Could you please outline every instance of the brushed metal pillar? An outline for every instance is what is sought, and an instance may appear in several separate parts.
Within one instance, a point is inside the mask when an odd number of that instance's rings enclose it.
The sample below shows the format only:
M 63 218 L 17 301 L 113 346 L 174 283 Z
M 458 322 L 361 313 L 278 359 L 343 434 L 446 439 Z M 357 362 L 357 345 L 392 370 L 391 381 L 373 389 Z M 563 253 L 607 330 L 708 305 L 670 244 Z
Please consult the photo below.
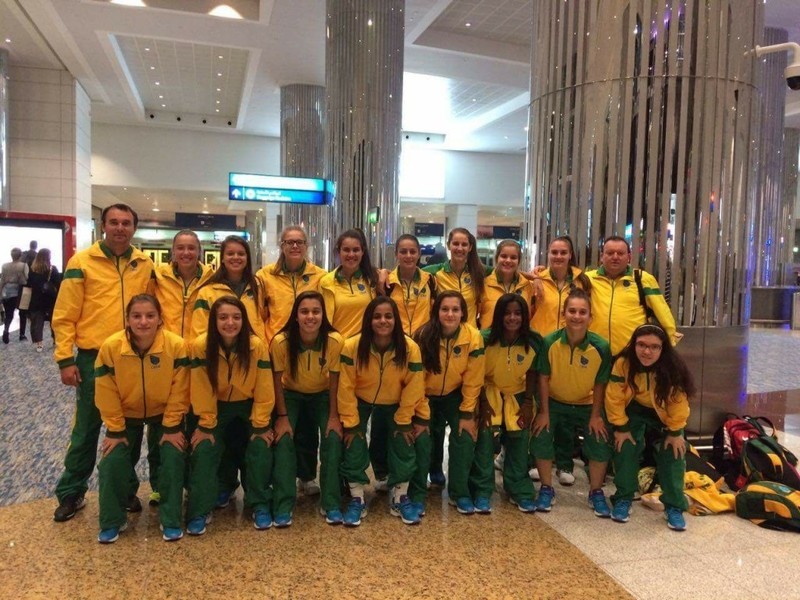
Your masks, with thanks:
M 248 233 L 249 239 L 249 243 L 253 265 L 253 271 L 255 272 L 263 266 L 263 253 L 264 251 L 263 242 L 265 222 L 265 215 L 262 209 L 257 210 L 249 210 L 245 212 L 245 228 Z
M 333 214 L 334 236 L 351 227 L 364 228 L 373 260 L 378 267 L 387 263 L 387 257 L 392 256 L 399 220 L 398 172 L 401 147 L 401 125 L 405 0 L 327 0 L 326 57 L 326 105 L 327 111 L 326 176 L 337 185 Z M 368 224 L 368 213 L 376 208 L 380 214 L 378 224 Z
M 785 239 L 782 254 L 779 258 L 783 265 L 783 276 L 782 285 L 796 285 L 796 278 L 794 273 L 793 254 L 793 244 L 795 233 L 795 220 L 798 216 L 795 210 L 797 201 L 798 183 L 798 156 L 800 152 L 800 130 L 794 129 L 785 129 L 783 143 L 783 183 L 782 210 L 783 228 Z
M 0 48 L 0 210 L 6 211 L 10 210 L 9 181 L 9 159 L 8 150 L 9 128 L 9 92 L 8 88 L 9 74 L 9 53 L 7 49 Z
M 572 235 L 581 266 L 598 265 L 602 238 L 616 233 L 631 240 L 634 264 L 657 276 L 680 328 L 698 327 L 683 343 L 680 351 L 701 357 L 691 362 L 700 390 L 690 426 L 703 432 L 715 426 L 716 415 L 702 411 L 706 398 L 743 398 L 746 378 L 746 328 L 749 316 L 749 293 L 754 262 L 751 242 L 759 154 L 752 150 L 758 134 L 758 91 L 755 84 L 756 61 L 752 49 L 763 40 L 763 3 L 734 0 L 590 0 L 583 2 L 544 0 L 534 3 L 526 210 L 526 255 L 533 263 L 544 264 L 548 241 L 560 234 Z M 711 356 L 718 334 L 724 346 L 741 349 Z
M 300 84 L 281 86 L 281 175 L 320 178 L 324 176 L 325 154 L 325 88 L 321 86 Z M 308 252 L 309 260 L 323 268 L 330 270 L 331 206 L 322 206 L 282 205 L 281 210 L 283 227 L 291 225 L 300 225 L 305 229 L 309 239 Z

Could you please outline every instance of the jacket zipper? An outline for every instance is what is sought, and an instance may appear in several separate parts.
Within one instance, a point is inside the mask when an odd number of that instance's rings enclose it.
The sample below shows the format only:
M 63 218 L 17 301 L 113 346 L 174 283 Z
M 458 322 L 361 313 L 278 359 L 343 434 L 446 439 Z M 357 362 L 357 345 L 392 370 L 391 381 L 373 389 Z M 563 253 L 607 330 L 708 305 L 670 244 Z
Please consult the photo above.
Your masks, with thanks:
M 442 382 L 442 387 L 441 391 L 440 396 L 443 396 L 445 387 L 446 381 L 447 372 L 449 367 L 450 349 L 450 339 L 446 339 L 446 355 L 445 366 L 443 371 Z
M 386 353 L 381 353 L 379 357 L 379 384 L 374 396 L 372 403 L 373 407 L 376 404 L 378 395 L 380 390 L 382 386 L 384 367 L 384 354 Z
M 144 367 L 144 355 L 139 355 L 141 371 L 142 388 L 143 406 L 144 410 L 144 414 L 143 418 L 146 419 L 147 417 L 147 412 L 146 389 L 146 385 Z

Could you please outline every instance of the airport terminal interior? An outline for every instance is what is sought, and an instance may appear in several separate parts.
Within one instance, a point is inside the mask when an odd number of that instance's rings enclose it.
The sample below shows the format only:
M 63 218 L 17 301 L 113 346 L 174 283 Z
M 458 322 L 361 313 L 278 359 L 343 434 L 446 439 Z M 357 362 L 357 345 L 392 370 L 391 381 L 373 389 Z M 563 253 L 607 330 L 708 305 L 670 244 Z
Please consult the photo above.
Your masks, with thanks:
M 800 41 L 800 4 L 795 0 L 585 0 L 17 0 L 0 0 L 0 264 L 35 238 L 61 272 L 72 254 L 101 239 L 100 212 L 116 202 L 133 206 L 141 219 L 133 242 L 158 264 L 169 261 L 172 236 L 180 229 L 197 230 L 205 263 L 218 264 L 220 243 L 229 233 L 247 237 L 260 266 L 276 261 L 281 227 L 301 221 L 309 232 L 309 252 L 315 263 L 333 269 L 332 242 L 342 223 L 364 227 L 379 265 L 393 267 L 393 239 L 402 232 L 418 236 L 424 264 L 455 226 L 475 233 L 478 255 L 491 268 L 499 240 L 521 241 L 525 268 L 544 263 L 548 239 L 569 232 L 579 244 L 581 266 L 596 266 L 602 235 L 619 234 L 631 242 L 636 264 L 655 274 L 686 337 L 679 349 L 704 375 L 690 424 L 693 442 L 706 451 L 726 412 L 769 417 L 783 445 L 800 456 L 800 192 L 800 64 L 800 47 L 756 58 L 754 46 Z M 319 497 L 299 494 L 291 528 L 255 531 L 240 489 L 229 507 L 216 511 L 208 535 L 162 542 L 157 509 L 145 505 L 116 544 L 97 544 L 98 473 L 90 479 L 86 507 L 68 522 L 53 522 L 54 489 L 62 468 L 75 406 L 75 389 L 61 384 L 48 322 L 42 350 L 19 338 L 19 318 L 13 318 L 9 343 L 0 345 L 0 596 L 7 598 L 453 598 L 800 598 L 800 540 L 795 533 L 763 529 L 731 512 L 687 517 L 687 531 L 670 531 L 661 512 L 636 501 L 628 524 L 594 517 L 589 506 L 586 469 L 576 457 L 574 486 L 555 484 L 556 504 L 550 513 L 523 514 L 509 502 L 498 470 L 492 515 L 460 515 L 441 488 L 429 489 L 426 517 L 414 528 L 389 515 L 387 494 L 367 486 L 368 515 L 359 528 L 329 527 L 319 513 Z M 304 176 L 336 183 L 334 205 L 312 207 L 264 201 L 231 175 Z M 335 128 L 340 149 L 357 137 L 370 138 L 338 164 L 330 138 Z M 150 495 L 145 458 L 137 465 L 143 502 Z M 365 75 L 374 47 L 386 51 L 377 73 Z M 628 61 L 641 69 L 629 78 L 614 71 Z M 649 76 L 667 83 L 637 88 Z M 615 488 L 608 476 L 603 490 L 609 497 Z M 350 118 L 356 105 L 368 118 Z M 371 104 L 358 102 L 377 88 Z

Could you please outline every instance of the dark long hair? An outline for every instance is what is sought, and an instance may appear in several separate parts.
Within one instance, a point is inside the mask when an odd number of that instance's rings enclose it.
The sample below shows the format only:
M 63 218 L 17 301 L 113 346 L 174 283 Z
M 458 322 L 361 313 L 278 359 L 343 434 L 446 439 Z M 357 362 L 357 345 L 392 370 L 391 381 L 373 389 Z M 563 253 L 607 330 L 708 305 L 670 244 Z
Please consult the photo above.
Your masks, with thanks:
M 520 307 L 522 320 L 522 328 L 520 334 L 520 338 L 523 343 L 526 354 L 531 346 L 541 347 L 540 344 L 542 339 L 540 334 L 530 329 L 529 323 L 530 319 L 528 307 L 523 297 L 517 294 L 511 293 L 506 293 L 501 296 L 496 303 L 490 331 L 486 345 L 487 347 L 494 344 L 500 343 L 503 339 L 504 328 L 503 321 L 508 306 L 515 303 Z
M 326 354 L 329 333 L 335 331 L 326 314 L 323 295 L 316 291 L 304 291 L 297 296 L 294 302 L 291 313 L 286 323 L 278 333 L 285 333 L 289 348 L 289 372 L 292 379 L 296 381 L 301 343 L 301 338 L 298 317 L 300 303 L 305 300 L 315 300 L 319 302 L 321 309 L 321 322 L 318 337 L 322 346 L 321 351 L 323 358 Z
M 366 308 L 362 321 L 361 335 L 357 349 L 357 369 L 368 368 L 370 352 L 374 339 L 374 332 L 372 326 L 373 316 L 378 306 L 384 304 L 390 305 L 394 316 L 394 328 L 392 332 L 392 342 L 394 346 L 395 355 L 393 361 L 398 368 L 404 367 L 407 363 L 408 349 L 397 305 L 391 298 L 384 296 L 378 296 L 371 301 Z
M 377 273 L 371 261 L 366 238 L 362 230 L 357 228 L 348 230 L 339 235 L 336 241 L 335 247 L 338 255 L 342 244 L 345 239 L 353 239 L 358 240 L 362 250 L 362 257 L 359 266 L 363 276 L 372 288 L 376 288 L 378 281 Z
M 217 299 L 211 306 L 207 332 L 206 359 L 206 368 L 208 377 L 215 395 L 218 389 L 218 378 L 219 352 L 223 344 L 217 325 L 217 316 L 219 309 L 222 305 L 229 305 L 238 308 L 242 316 L 242 328 L 236 339 L 232 350 L 236 357 L 230 367 L 233 371 L 233 364 L 239 367 L 246 379 L 250 365 L 250 336 L 254 335 L 246 309 L 241 301 L 234 296 L 224 296 Z
M 570 256 L 568 264 L 568 272 L 571 273 L 573 267 L 580 269 L 575 252 L 573 243 L 570 236 L 566 235 L 555 237 L 550 243 L 551 246 L 554 242 L 563 242 L 568 245 Z M 576 282 L 579 283 L 581 288 L 587 292 L 591 292 L 591 281 L 582 269 L 581 272 L 573 281 L 570 285 L 573 290 L 576 286 Z
M 462 312 L 461 324 L 467 320 L 467 304 L 461 293 L 453 290 L 449 290 L 438 294 L 431 308 L 429 321 L 417 331 L 414 337 L 420 347 L 423 365 L 425 370 L 434 374 L 441 373 L 440 345 L 443 336 L 441 324 L 439 320 L 439 311 L 444 300 L 450 298 L 458 298 Z
M 228 245 L 233 244 L 239 244 L 245 249 L 246 255 L 246 264 L 241 278 L 248 284 L 253 293 L 253 299 L 258 310 L 261 310 L 260 295 L 259 291 L 260 287 L 257 279 L 254 275 L 251 250 L 247 241 L 240 236 L 230 235 L 225 238 L 220 247 L 220 265 L 206 283 L 205 285 L 213 283 L 227 283 L 228 279 L 227 270 L 223 261 L 225 251 Z
M 650 371 L 655 374 L 655 400 L 662 409 L 671 400 L 676 391 L 682 391 L 691 398 L 697 391 L 692 377 L 686 364 L 673 347 L 665 331 L 657 325 L 646 324 L 638 327 L 634 331 L 630 341 L 617 357 L 627 360 L 630 368 L 627 378 L 627 382 L 636 393 L 640 392 L 635 382 L 635 376 L 639 373 Z M 653 335 L 657 337 L 663 346 L 658 360 L 651 367 L 645 367 L 640 361 L 636 353 L 635 347 L 638 339 L 646 335 Z
M 466 236 L 470 245 L 470 250 L 467 256 L 466 263 L 466 267 L 471 276 L 476 293 L 476 299 L 479 306 L 484 289 L 484 282 L 486 270 L 477 253 L 477 241 L 473 234 L 465 228 L 460 227 L 456 227 L 449 232 L 447 241 L 448 249 L 454 234 L 459 233 Z
M 138 303 L 149 303 L 156 309 L 160 321 L 162 316 L 162 308 L 160 303 L 156 297 L 149 294 L 144 293 L 133 296 L 126 306 L 125 315 L 126 320 L 126 334 L 133 347 L 136 352 L 142 352 L 143 349 L 138 348 L 136 343 L 133 338 L 132 332 L 130 327 L 127 323 L 129 317 L 133 306 Z M 159 323 L 159 327 L 161 327 L 162 323 Z

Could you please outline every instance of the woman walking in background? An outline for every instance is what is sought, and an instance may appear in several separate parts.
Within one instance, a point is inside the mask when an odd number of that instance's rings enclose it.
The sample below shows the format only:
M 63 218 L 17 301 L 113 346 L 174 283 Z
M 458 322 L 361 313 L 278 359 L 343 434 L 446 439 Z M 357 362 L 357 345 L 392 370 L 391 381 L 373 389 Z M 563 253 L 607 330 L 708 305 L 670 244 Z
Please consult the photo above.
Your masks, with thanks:
M 31 337 L 37 352 L 43 352 L 43 332 L 44 322 L 50 320 L 61 281 L 61 276 L 56 267 L 51 265 L 51 253 L 49 249 L 44 248 L 38 251 L 31 267 L 28 279 L 28 284 L 31 288 L 31 299 L 28 312 L 31 323 Z

